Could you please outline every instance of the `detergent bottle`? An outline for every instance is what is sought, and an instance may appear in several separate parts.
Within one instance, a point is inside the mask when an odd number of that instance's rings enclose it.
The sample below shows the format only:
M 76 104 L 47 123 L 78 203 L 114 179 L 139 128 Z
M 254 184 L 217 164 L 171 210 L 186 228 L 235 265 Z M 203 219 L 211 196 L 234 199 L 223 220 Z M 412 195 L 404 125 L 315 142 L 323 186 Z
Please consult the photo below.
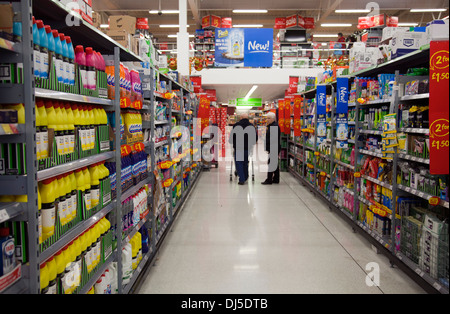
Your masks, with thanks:
M 10 234 L 10 229 L 11 228 L 7 227 L 0 228 L 0 277 L 13 271 L 16 265 L 15 254 L 15 247 L 14 238 Z
M 49 153 L 48 140 L 48 120 L 47 113 L 45 108 L 45 104 L 43 100 L 38 100 L 37 103 L 37 111 L 39 112 L 40 126 L 40 139 L 41 147 L 39 150 L 41 159 L 49 158 L 48 157 Z
M 64 74 L 63 53 L 63 49 L 59 35 L 57 30 L 52 30 L 52 32 L 55 44 L 56 61 L 55 66 L 58 83 L 64 83 Z
M 38 186 L 38 226 L 39 244 L 43 243 L 42 242 L 42 216 L 41 212 L 42 208 L 42 199 L 40 193 L 40 189 Z
M 48 293 L 49 277 L 49 273 L 47 264 L 44 262 L 45 263 L 41 263 L 40 268 L 40 274 L 39 272 L 40 278 L 40 293 L 42 294 L 46 294 Z
M 32 29 L 33 39 L 33 61 L 34 75 L 36 78 L 40 78 L 41 64 L 40 42 L 40 37 L 36 21 L 33 16 L 33 25 Z
M 89 212 L 90 211 L 92 207 L 91 198 L 91 183 L 90 175 L 89 171 L 87 167 L 83 167 L 82 170 L 84 176 L 85 184 L 85 191 L 84 198 L 86 210 Z
M 57 294 L 57 266 L 56 261 L 54 257 L 50 257 L 46 262 L 48 269 L 48 276 L 49 282 L 48 287 L 47 294 Z
M 41 64 L 40 62 L 41 67 L 40 72 L 40 77 L 44 79 L 48 79 L 49 75 L 49 69 L 48 48 L 48 39 L 47 34 L 45 30 L 43 21 L 41 20 L 37 20 L 36 23 L 38 30 L 39 34 L 40 52 L 40 58 Z
M 62 72 L 63 76 L 63 80 L 64 84 L 69 84 L 69 73 L 70 69 L 69 66 L 68 49 L 67 44 L 65 39 L 65 35 L 62 33 L 59 34 L 59 39 L 61 43 L 62 50 L 63 64 Z
M 77 182 L 76 177 L 74 172 L 70 172 L 68 175 L 68 176 L 70 183 L 70 190 L 71 188 L 70 194 L 72 206 L 72 211 L 71 215 L 72 219 L 76 218 L 77 217 L 78 209 L 78 199 L 77 194 L 78 196 L 77 187 Z
M 65 294 L 62 290 L 62 284 L 64 280 L 66 264 L 65 259 L 62 248 L 61 250 L 56 253 L 54 257 L 55 258 L 57 274 L 57 280 L 56 278 L 57 284 L 57 293 L 60 294 Z
M 42 124 L 40 116 L 40 113 L 38 109 L 38 102 L 36 102 L 35 105 L 35 111 L 36 131 L 36 156 L 37 160 L 40 160 L 42 158 L 41 156 L 42 142 L 41 144 L 42 139 L 41 128 Z M 43 102 L 41 101 L 40 101 L 41 103 Z
M 67 173 L 63 174 L 63 179 L 65 186 L 65 194 L 66 192 L 65 198 L 66 196 L 67 210 L 66 217 L 67 223 L 71 222 L 75 217 L 74 215 L 73 217 L 73 207 L 72 188 L 72 183 L 69 176 L 70 173 Z
M 86 151 L 87 149 L 87 145 L 86 126 L 86 119 L 84 107 L 85 106 L 79 105 L 76 107 L 78 108 L 79 116 L 80 116 L 78 122 L 79 120 L 79 141 L 81 144 L 81 149 L 82 151 Z
M 58 197 L 59 201 L 58 206 L 58 213 L 61 224 L 63 226 L 67 224 L 67 208 L 66 195 L 65 191 L 66 189 L 64 180 L 62 175 L 58 175 L 57 178 L 57 186 L 56 190 L 58 193 Z
M 82 205 L 85 205 L 84 197 L 85 191 L 85 181 L 84 174 L 82 170 L 83 169 L 78 169 L 73 173 L 75 174 L 77 189 L 77 196 L 78 194 L 77 201 L 77 207 L 81 205 L 80 209 L 86 208 Z M 79 202 L 81 199 L 81 203 Z
M 108 99 L 114 99 L 115 97 L 115 77 L 114 66 L 108 66 L 105 66 L 105 71 L 107 75 L 107 81 L 108 95 Z
M 100 188 L 99 173 L 98 166 L 94 164 L 89 167 L 90 176 L 91 180 L 91 200 L 92 208 L 94 208 L 99 205 L 100 195 Z
M 75 124 L 74 116 L 71 105 L 68 103 L 65 104 L 65 108 L 67 115 L 67 119 L 68 125 L 67 123 L 68 131 L 68 152 L 69 154 L 74 152 L 75 148 L 75 127 L 74 122 Z
M 92 106 L 90 106 L 88 111 L 89 115 L 90 127 L 90 149 L 94 149 L 95 148 L 96 140 L 96 130 L 95 117 Z
M 63 141 L 63 154 L 68 154 L 69 150 L 69 133 L 68 116 L 67 112 L 65 108 L 65 104 L 62 102 L 59 103 L 59 108 L 61 112 L 62 116 L 62 123 Z
M 60 103 L 58 101 L 54 101 L 53 105 L 55 110 L 56 118 L 56 126 L 55 139 L 57 147 L 58 153 L 59 155 L 63 155 L 64 151 L 65 140 L 64 129 L 64 120 L 62 112 L 60 107 Z

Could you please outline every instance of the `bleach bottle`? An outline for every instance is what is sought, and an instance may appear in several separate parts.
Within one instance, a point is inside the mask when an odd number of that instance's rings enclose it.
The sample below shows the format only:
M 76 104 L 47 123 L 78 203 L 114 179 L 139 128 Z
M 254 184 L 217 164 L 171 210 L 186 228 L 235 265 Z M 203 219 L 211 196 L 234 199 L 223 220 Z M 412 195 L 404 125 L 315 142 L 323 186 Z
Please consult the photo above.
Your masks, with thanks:
M 52 30 L 54 40 L 55 44 L 56 61 L 55 66 L 58 83 L 64 83 L 64 77 L 63 68 L 64 70 L 63 63 L 63 50 L 59 36 L 58 31 L 56 30 Z
M 86 64 L 86 57 L 83 46 L 81 45 L 77 45 L 75 49 L 75 63 L 78 65 L 79 69 L 79 74 L 81 78 L 81 83 L 83 87 L 83 88 L 87 89 L 88 87 L 87 77 Z
M 40 51 L 40 59 L 41 63 L 40 64 L 41 68 L 40 73 L 40 77 L 44 79 L 48 79 L 49 73 L 49 69 L 48 48 L 48 38 L 46 32 L 44 28 L 44 25 L 42 20 L 37 20 L 36 23 L 38 30 L 39 35 Z
M 47 35 L 48 44 L 49 60 L 49 65 L 48 70 L 50 76 L 51 67 L 51 64 L 55 65 L 56 61 L 55 47 L 55 43 L 51 28 L 49 25 L 45 25 L 44 27 Z
M 0 262 L 0 277 L 11 272 L 15 266 L 15 247 L 14 240 L 12 236 L 10 236 L 10 232 L 9 228 L 0 228 L 0 247 L 1 251 Z
M 62 33 L 60 33 L 59 36 L 62 48 L 63 64 L 62 72 L 63 76 L 63 80 L 64 84 L 69 84 L 69 70 L 70 72 L 69 65 L 68 51 L 67 44 L 65 39 L 65 35 Z
M 34 75 L 36 78 L 40 77 L 41 65 L 41 61 L 40 63 L 41 58 L 40 49 L 40 40 L 38 28 L 35 20 L 33 16 L 33 29 L 32 27 L 33 33 L 33 59 Z
M 68 51 L 69 69 L 69 78 L 68 76 L 69 85 L 75 85 L 75 54 L 72 42 L 70 36 L 65 36 L 65 39 Z

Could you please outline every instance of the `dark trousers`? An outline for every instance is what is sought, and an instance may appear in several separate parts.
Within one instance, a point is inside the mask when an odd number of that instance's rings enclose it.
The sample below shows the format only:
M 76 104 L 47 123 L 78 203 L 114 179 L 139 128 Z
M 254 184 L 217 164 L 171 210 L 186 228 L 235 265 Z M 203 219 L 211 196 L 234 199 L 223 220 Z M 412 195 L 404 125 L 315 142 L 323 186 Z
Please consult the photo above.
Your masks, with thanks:
M 275 171 L 271 172 L 270 171 L 267 173 L 267 177 L 266 182 L 271 182 L 269 183 L 278 182 L 280 181 L 280 174 L 279 165 L 277 161 L 277 167 Z M 270 164 L 270 159 L 269 157 L 268 164 L 269 166 Z
M 235 152 L 235 157 L 234 155 L 235 160 L 235 164 L 237 173 L 239 177 L 239 182 L 243 183 L 244 182 L 248 180 L 249 174 L 248 167 L 249 169 L 249 152 L 247 151 L 243 151 L 243 155 L 242 152 L 238 153 Z

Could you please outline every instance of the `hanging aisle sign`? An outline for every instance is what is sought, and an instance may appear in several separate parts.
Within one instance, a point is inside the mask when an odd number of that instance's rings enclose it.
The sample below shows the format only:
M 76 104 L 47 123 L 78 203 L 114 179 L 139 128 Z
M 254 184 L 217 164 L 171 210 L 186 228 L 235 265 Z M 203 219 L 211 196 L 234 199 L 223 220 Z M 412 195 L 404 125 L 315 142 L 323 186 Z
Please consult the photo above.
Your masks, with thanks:
M 349 82 L 348 78 L 337 78 L 337 94 L 336 117 L 336 148 L 348 148 L 348 101 L 349 95 L 348 97 L 349 87 L 348 89 Z
M 316 98 L 317 106 L 317 124 L 316 128 L 317 136 L 317 146 L 323 142 L 326 138 L 327 133 L 326 110 L 326 97 L 327 99 L 326 90 L 326 86 L 324 85 L 319 85 L 317 88 L 317 100 Z
M 430 173 L 434 175 L 444 175 L 449 174 L 449 41 L 431 41 L 430 48 L 429 100 L 429 125 L 430 141 L 429 145 L 430 155 Z
M 291 96 L 286 96 L 284 100 L 284 115 L 285 123 L 284 134 L 289 135 L 291 130 L 291 102 L 293 99 L 293 97 Z
M 295 95 L 294 98 L 294 137 L 299 137 L 302 135 L 301 132 L 301 113 L 302 101 L 302 97 L 299 95 Z
M 285 125 L 285 119 L 284 115 L 285 111 L 284 106 L 284 99 L 280 99 L 279 101 L 278 99 L 278 116 L 279 114 L 278 120 L 281 134 L 282 133 L 286 132 L 285 131 L 284 129 Z

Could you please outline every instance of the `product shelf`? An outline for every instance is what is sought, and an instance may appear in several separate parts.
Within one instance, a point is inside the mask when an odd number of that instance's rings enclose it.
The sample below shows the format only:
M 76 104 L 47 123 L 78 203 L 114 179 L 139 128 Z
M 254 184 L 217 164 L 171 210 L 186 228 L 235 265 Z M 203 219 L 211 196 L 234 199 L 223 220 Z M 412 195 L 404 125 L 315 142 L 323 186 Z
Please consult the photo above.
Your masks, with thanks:
M 435 197 L 439 198 L 438 196 L 434 196 L 429 194 L 410 187 L 408 187 L 400 184 L 399 183 L 398 188 L 404 191 L 424 199 L 426 200 L 430 200 L 430 199 Z M 449 207 L 449 202 L 441 199 L 439 199 L 439 205 L 444 207 L 448 209 Z
M 424 94 L 408 95 L 400 97 L 400 101 L 405 102 L 405 101 L 409 101 L 422 100 L 429 99 L 429 93 L 422 93 Z
M 0 203 L 0 223 L 20 217 L 21 219 L 26 220 L 28 211 L 28 203 L 25 203 L 13 202 L 11 203 Z
M 80 103 L 85 103 L 93 105 L 113 106 L 113 100 L 102 98 L 87 96 L 82 95 L 78 94 L 73 94 L 56 91 L 39 88 L 35 88 L 35 96 L 40 98 L 66 101 L 70 101 Z
M 398 156 L 402 159 L 413 161 L 425 164 L 430 164 L 430 160 L 429 159 L 421 158 L 417 157 L 402 153 L 399 153 Z
M 88 292 L 104 272 L 112 261 L 117 261 L 117 257 L 118 255 L 117 250 L 114 250 L 111 255 L 107 258 L 105 262 L 101 265 L 98 268 L 86 284 L 82 288 L 80 292 L 80 294 L 87 294 Z
M 394 187 L 390 184 L 383 182 L 379 180 L 366 175 L 361 175 L 361 177 L 370 181 L 386 188 L 390 190 L 394 189 L 392 188 Z

